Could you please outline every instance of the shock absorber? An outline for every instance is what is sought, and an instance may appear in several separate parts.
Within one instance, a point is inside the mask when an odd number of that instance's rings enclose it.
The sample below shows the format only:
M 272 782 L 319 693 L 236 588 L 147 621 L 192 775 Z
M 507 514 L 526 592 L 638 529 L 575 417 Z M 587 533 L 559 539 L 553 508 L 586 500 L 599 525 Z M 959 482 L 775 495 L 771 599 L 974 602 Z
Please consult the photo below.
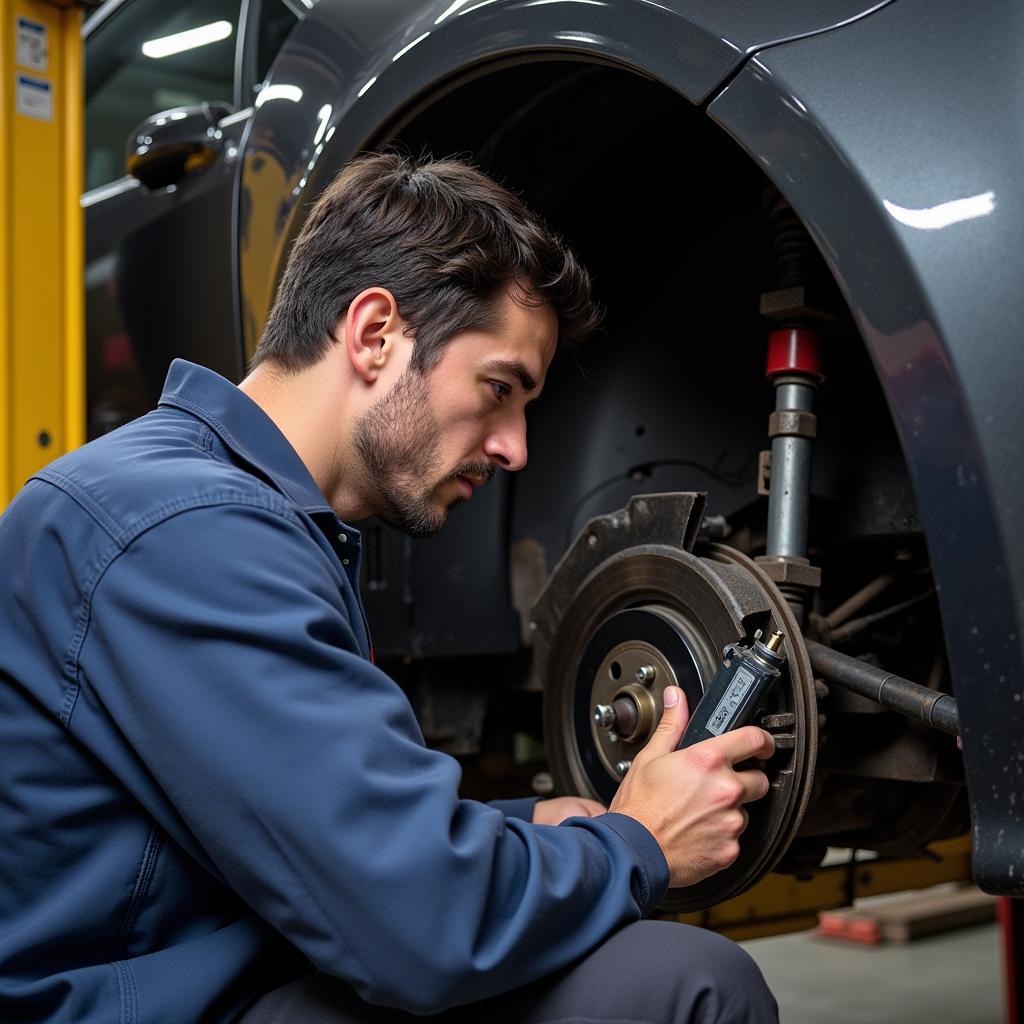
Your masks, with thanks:
M 816 387 L 824 379 L 820 369 L 819 334 L 807 328 L 787 328 L 772 332 L 769 339 L 766 375 L 775 388 L 775 408 L 769 419 L 771 452 L 766 552 L 764 558 L 768 565 L 775 564 L 780 571 L 773 573 L 790 603 L 803 609 L 805 587 L 817 585 L 818 577 L 808 562 L 808 542 L 812 446 L 816 433 L 816 417 L 813 410 Z
M 760 559 L 791 605 L 801 623 L 808 589 L 819 586 L 821 572 L 809 563 L 808 554 L 812 446 L 816 434 L 815 391 L 824 378 L 821 370 L 820 335 L 810 324 L 831 318 L 820 306 L 808 285 L 817 271 L 816 252 L 804 226 L 781 194 L 771 187 L 766 195 L 766 207 L 770 218 L 779 287 L 762 295 L 761 312 L 779 325 L 769 334 L 766 373 L 774 388 L 774 409 L 769 420 L 770 453 L 763 453 L 758 489 L 769 496 L 766 551 Z

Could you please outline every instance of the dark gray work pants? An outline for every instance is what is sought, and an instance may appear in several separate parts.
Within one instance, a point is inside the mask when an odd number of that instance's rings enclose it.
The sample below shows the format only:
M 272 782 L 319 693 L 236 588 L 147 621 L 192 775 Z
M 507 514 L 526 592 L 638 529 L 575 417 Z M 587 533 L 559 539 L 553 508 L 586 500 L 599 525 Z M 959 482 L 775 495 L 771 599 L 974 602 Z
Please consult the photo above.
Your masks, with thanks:
M 625 927 L 580 961 L 551 976 L 495 998 L 451 1010 L 439 1016 L 424 1018 L 364 1004 L 346 985 L 317 972 L 263 996 L 242 1019 L 241 1024 L 411 1024 L 415 1021 L 434 1021 L 440 1024 L 582 1024 L 588 1022 L 619 1024 L 778 1024 L 777 1006 L 758 968 L 744 951 L 730 941 L 705 930 L 670 922 L 644 921 Z

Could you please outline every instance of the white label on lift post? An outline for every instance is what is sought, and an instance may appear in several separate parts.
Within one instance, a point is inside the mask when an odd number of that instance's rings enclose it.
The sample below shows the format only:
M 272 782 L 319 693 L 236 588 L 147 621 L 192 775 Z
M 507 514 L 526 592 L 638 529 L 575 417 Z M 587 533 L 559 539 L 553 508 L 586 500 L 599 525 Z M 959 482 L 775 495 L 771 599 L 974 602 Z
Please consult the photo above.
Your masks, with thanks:
M 16 98 L 16 109 L 19 114 L 46 121 L 53 121 L 53 92 L 52 85 L 49 81 L 20 74 L 17 77 Z
M 37 71 L 48 71 L 48 35 L 46 25 L 23 17 L 18 17 L 16 33 L 16 64 Z

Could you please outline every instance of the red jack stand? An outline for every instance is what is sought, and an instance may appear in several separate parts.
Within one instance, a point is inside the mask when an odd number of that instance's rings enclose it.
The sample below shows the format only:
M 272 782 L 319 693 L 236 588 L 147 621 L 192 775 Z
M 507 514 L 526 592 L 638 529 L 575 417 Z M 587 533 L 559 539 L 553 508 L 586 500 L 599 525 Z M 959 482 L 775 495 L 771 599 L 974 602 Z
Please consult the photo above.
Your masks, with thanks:
M 1006 897 L 1001 897 L 999 901 L 998 910 L 1002 942 L 1004 961 L 1006 1004 L 1006 1024 L 1024 1024 L 1024 1005 L 1022 987 L 1024 983 L 1024 900 Z

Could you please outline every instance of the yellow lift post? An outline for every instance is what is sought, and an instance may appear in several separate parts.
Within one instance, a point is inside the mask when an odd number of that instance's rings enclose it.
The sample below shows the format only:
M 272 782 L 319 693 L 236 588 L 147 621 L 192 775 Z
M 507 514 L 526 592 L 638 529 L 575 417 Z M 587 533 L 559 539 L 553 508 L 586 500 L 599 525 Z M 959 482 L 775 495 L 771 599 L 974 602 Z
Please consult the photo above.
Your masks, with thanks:
M 83 113 L 82 9 L 78 3 L 55 0 L 0 0 L 0 132 L 4 141 L 0 169 L 0 510 L 7 504 L 33 472 L 57 456 L 84 441 L 84 403 L 83 222 L 81 209 Z

